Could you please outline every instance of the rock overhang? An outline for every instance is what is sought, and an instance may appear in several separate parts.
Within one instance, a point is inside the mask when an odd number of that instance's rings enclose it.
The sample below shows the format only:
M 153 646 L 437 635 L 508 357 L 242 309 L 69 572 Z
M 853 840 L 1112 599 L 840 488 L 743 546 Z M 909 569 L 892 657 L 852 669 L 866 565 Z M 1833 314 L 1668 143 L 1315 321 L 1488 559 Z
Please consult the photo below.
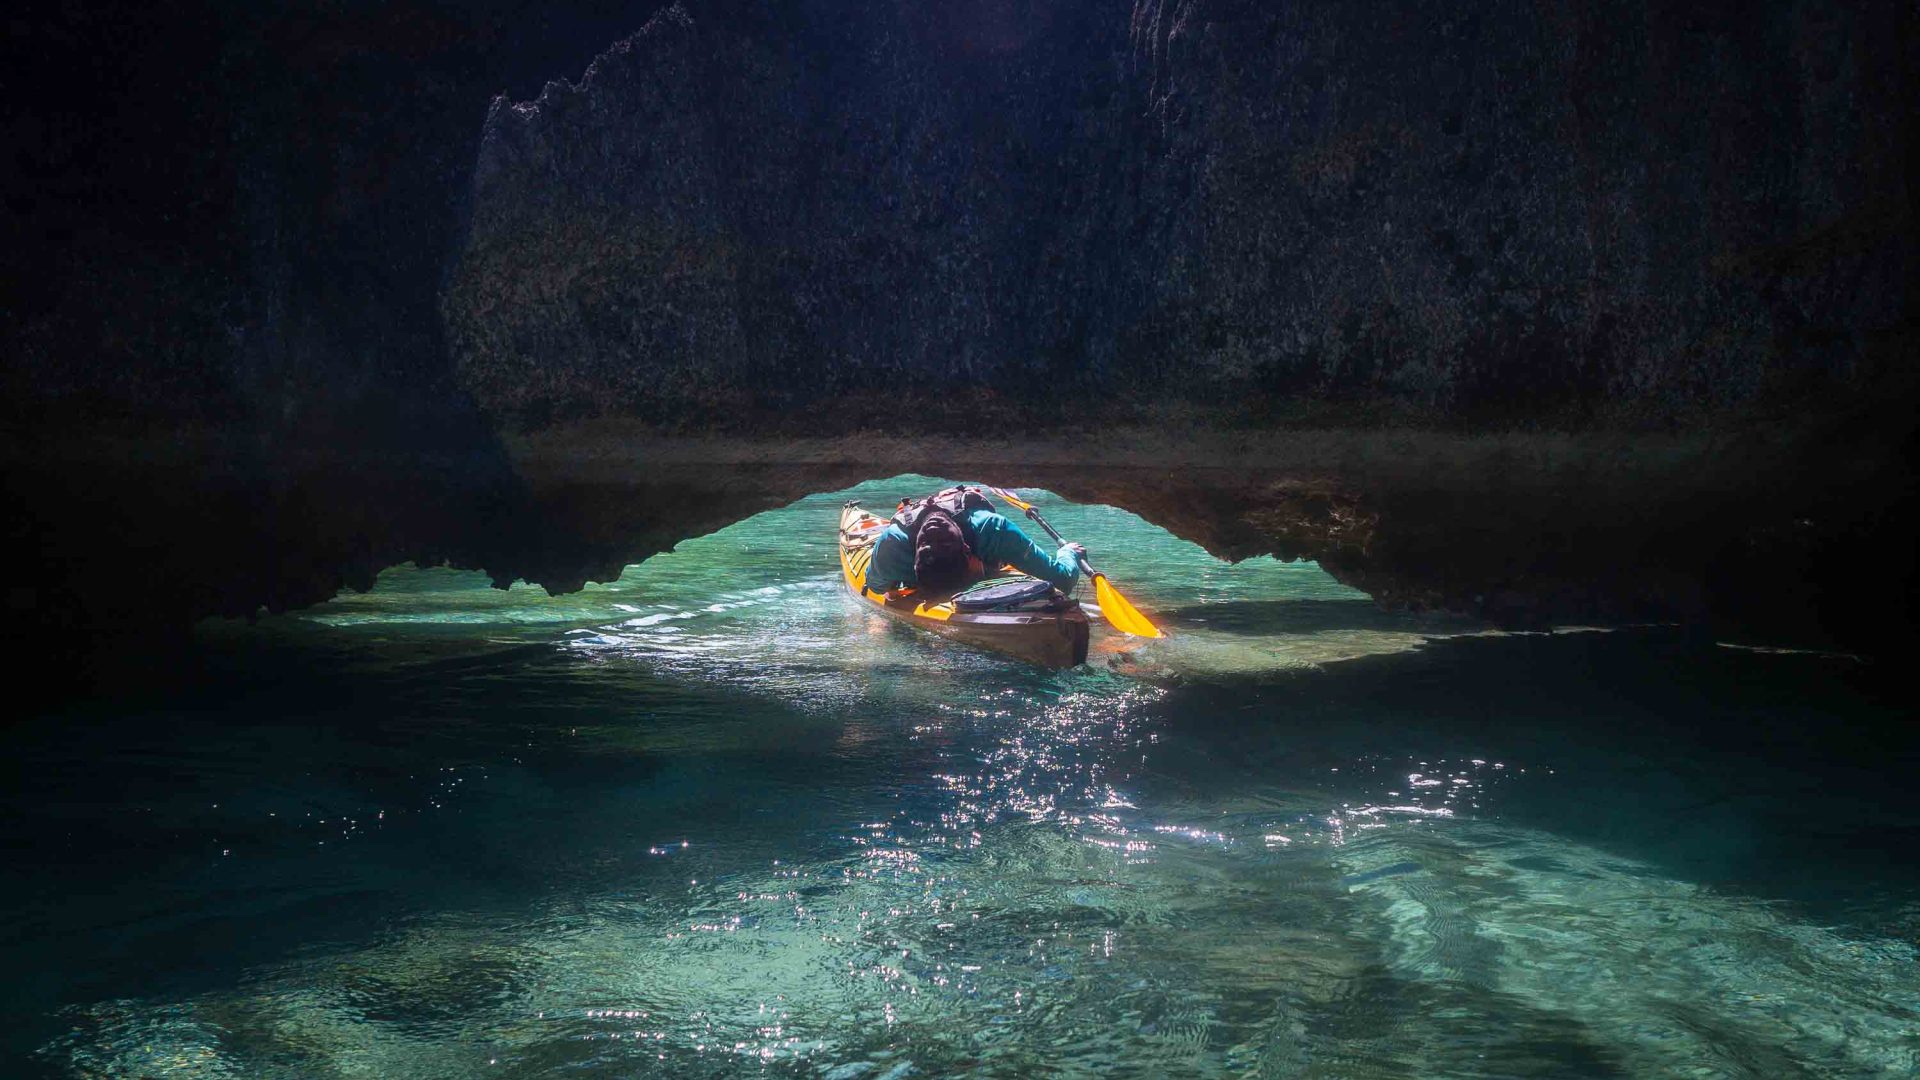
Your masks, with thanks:
M 207 273 L 236 287 L 233 357 L 194 339 L 95 381 L 144 387 L 153 425 L 116 443 L 75 406 L 7 445 L 20 626 L 105 630 L 312 604 L 398 560 L 446 560 L 564 589 L 778 500 L 909 467 L 1042 484 L 1071 497 L 1128 506 L 1225 556 L 1312 556 L 1388 602 L 1477 607 L 1518 626 L 1602 614 L 1751 624 L 1770 634 L 1838 636 L 1877 650 L 1910 637 L 1914 318 L 1910 79 L 1898 62 L 1912 13 L 1872 6 L 1819 16 L 1784 7 L 1739 21 L 1600 1 L 1554 12 L 1513 4 L 1470 15 L 1414 2 L 1366 12 L 1209 2 L 1068 5 L 966 48 L 898 29 L 903 5 L 689 3 L 602 59 L 591 82 L 554 85 L 540 109 L 499 108 L 481 138 L 471 132 L 497 87 L 426 81 L 345 87 L 323 131 L 391 156 L 414 214 L 385 251 L 367 228 L 330 238 L 307 209 L 383 207 L 372 174 L 296 168 L 337 156 L 326 147 L 279 156 L 276 99 L 233 106 L 245 198 Z M 329 284 L 369 257 L 416 268 L 439 258 L 448 255 L 438 306 Z M 164 396 L 177 360 L 234 389 L 234 407 L 211 417 Z M 59 388 L 102 338 L 24 337 Z M 824 452 L 820 430 L 850 411 L 881 441 Z M 362 109 L 393 88 L 430 108 Z M 470 185 L 453 149 L 481 139 Z M 402 405 L 368 438 L 369 403 Z M 197 277 L 142 295 L 199 297 Z M 681 516 L 635 516 L 657 494 Z

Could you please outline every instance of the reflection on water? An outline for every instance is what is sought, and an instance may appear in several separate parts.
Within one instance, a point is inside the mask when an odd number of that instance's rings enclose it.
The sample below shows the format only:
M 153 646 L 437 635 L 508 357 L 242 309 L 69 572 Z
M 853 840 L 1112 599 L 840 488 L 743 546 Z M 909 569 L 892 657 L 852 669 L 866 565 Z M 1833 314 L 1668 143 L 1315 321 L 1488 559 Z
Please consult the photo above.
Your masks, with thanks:
M 33 1063 L 63 1076 L 805 1075 L 880 1080 L 953 1073 L 1286 1076 L 1911 1075 L 1920 1059 L 1914 877 L 1838 854 L 1896 851 L 1917 815 L 1883 796 L 1896 786 L 1819 734 L 1836 719 L 1884 719 L 1813 658 L 1767 657 L 1605 635 L 1504 638 L 1459 620 L 1385 615 L 1306 565 L 1225 566 L 1115 510 L 1049 509 L 1066 535 L 1090 539 L 1112 576 L 1176 635 L 1152 646 L 1106 638 L 1107 664 L 1052 674 L 954 647 L 878 618 L 840 594 L 831 557 L 837 492 L 752 520 L 572 597 L 492 590 L 452 572 L 391 572 L 377 591 L 250 631 L 208 632 L 231 677 L 149 707 L 32 728 L 12 809 L 28 858 L 14 868 L 13 1000 Z M 901 479 L 859 491 L 874 506 L 933 482 Z M 1731 751 L 1724 731 L 1768 732 Z M 1798 797 L 1818 776 L 1825 806 Z

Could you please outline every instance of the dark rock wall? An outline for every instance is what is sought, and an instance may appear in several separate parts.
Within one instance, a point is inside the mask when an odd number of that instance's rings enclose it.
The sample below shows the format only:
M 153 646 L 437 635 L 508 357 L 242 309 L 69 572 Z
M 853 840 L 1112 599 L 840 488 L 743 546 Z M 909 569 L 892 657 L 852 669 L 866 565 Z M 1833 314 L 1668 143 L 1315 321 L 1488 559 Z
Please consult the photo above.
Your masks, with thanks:
M 2 80 L 10 169 L 4 176 L 7 243 L 0 246 L 7 384 L 0 417 L 15 425 L 43 423 L 52 413 L 119 429 L 245 422 L 270 428 L 408 389 L 447 370 L 435 299 L 454 244 L 487 96 L 512 86 L 529 93 L 553 69 L 576 70 L 607 42 L 643 22 L 655 3 L 576 3 L 558 7 L 508 0 L 449 5 L 360 1 L 263 5 L 212 1 L 128 7 L 28 1 L 9 10 Z
M 508 88 L 531 94 L 552 70 L 578 70 L 609 42 L 644 22 L 657 3 L 488 1 L 457 5 L 357 0 L 260 5 L 215 0 L 143 6 L 24 2 L 0 17 L 0 131 L 9 155 L 0 175 L 0 489 L 10 508 L 0 526 L 10 576 L 7 631 L 46 640 L 50 628 L 96 633 L 186 626 L 197 617 L 313 604 L 411 554 L 484 561 L 515 544 L 490 524 L 519 492 L 491 431 L 451 380 L 437 298 L 459 231 L 487 98 Z
M 1040 405 L 1090 377 L 1135 406 L 1187 398 L 1258 423 L 1308 414 L 1561 426 L 1684 423 L 1870 386 L 1913 349 L 1911 6 L 1445 3 L 1318 5 L 1214 0 L 963 5 L 976 20 L 895 3 L 794 3 L 778 15 L 688 0 L 599 58 L 578 83 L 551 83 L 535 101 L 494 103 L 475 173 L 472 231 L 444 300 L 461 379 L 489 409 L 527 422 L 593 414 L 677 419 L 790 406 L 797 399 L 878 386 L 930 397 L 964 385 Z
M 1251 3 L 1148 7 L 1155 108 L 1173 141 L 1164 166 L 1192 179 L 1192 220 L 1183 223 L 1154 317 L 1208 375 L 1282 391 L 1385 396 L 1465 414 L 1577 420 L 1688 416 L 1745 404 L 1770 391 L 1846 383 L 1889 358 L 1884 339 L 1903 330 L 1913 260 L 1907 167 L 1913 121 L 1900 115 L 1914 88 L 1901 60 L 1912 9 L 1809 5 L 1509 4 L 1275 5 Z

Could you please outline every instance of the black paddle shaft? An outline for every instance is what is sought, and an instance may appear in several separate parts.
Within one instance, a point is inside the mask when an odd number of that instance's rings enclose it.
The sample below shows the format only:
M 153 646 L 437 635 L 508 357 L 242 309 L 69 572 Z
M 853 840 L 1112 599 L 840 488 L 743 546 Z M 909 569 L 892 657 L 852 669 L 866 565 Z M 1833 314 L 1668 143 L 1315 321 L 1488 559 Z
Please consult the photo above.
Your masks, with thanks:
M 1064 546 L 1068 543 L 1040 514 L 1037 509 L 1030 507 L 1025 511 L 1027 516 L 1039 525 L 1057 544 Z M 1079 556 L 1079 562 L 1088 574 L 1097 576 L 1099 572 L 1090 564 L 1083 551 Z

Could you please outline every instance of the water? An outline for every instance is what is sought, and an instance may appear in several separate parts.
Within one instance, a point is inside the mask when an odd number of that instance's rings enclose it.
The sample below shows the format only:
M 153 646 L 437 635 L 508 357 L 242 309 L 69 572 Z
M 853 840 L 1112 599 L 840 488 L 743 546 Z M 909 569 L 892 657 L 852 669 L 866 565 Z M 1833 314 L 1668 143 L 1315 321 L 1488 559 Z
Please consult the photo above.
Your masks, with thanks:
M 1064 534 L 1085 540 L 1133 600 L 1177 631 L 1151 646 L 1097 633 L 1089 666 L 1058 674 L 958 648 L 881 619 L 840 592 L 830 534 L 844 492 L 757 517 L 566 598 L 446 570 L 389 570 L 374 592 L 254 626 L 212 625 L 158 686 L 15 723 L 8 757 L 4 1074 L 106 1077 L 923 1076 L 1911 1076 L 1920 1066 L 1920 820 L 1905 705 L 1854 659 L 1732 649 L 1662 630 L 1510 636 L 1458 619 L 1385 615 L 1308 564 L 1224 564 L 1120 511 L 1043 500 Z M 873 507 L 935 484 L 903 477 L 855 489 Z

